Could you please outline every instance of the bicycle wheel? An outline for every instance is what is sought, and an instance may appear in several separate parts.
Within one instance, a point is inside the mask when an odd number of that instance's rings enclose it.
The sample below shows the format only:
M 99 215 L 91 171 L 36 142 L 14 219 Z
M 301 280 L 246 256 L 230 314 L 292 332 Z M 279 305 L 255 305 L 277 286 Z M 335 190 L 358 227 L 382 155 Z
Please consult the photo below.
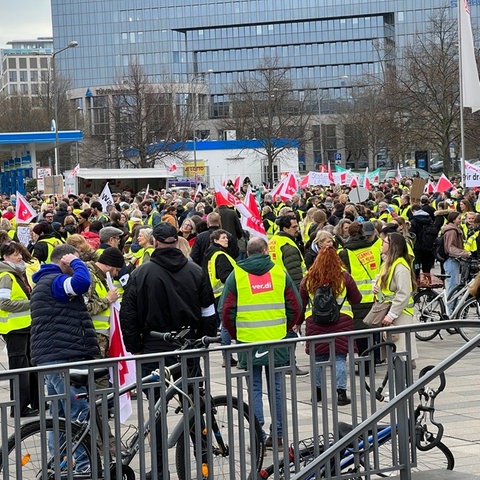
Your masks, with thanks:
M 66 448 L 61 439 L 65 438 L 66 424 L 64 419 L 58 419 L 58 429 L 54 429 L 54 422 L 51 418 L 46 420 L 46 430 L 42 431 L 40 421 L 35 421 L 22 426 L 20 432 L 20 440 L 15 443 L 15 436 L 11 436 L 8 441 L 8 458 L 3 459 L 0 451 L 0 478 L 6 478 L 41 479 L 45 480 L 57 478 L 64 479 L 72 478 L 68 473 L 67 466 L 65 459 Z M 98 473 L 94 476 L 93 467 L 93 456 L 91 450 L 90 438 L 88 434 L 82 441 L 78 449 L 83 448 L 82 458 L 86 454 L 84 473 L 72 473 L 75 479 L 100 478 L 102 469 L 100 455 L 96 450 Z M 50 456 L 48 445 L 49 432 L 59 439 L 59 454 L 58 458 L 62 459 L 60 467 L 56 469 L 54 465 L 54 455 Z M 72 438 L 79 434 L 80 427 L 71 423 Z M 42 475 L 42 468 L 45 464 L 47 471 L 46 477 Z M 17 463 L 18 448 L 21 462 Z M 71 459 L 74 465 L 75 460 Z M 8 474 L 4 471 L 8 469 Z M 55 477 L 57 472 L 59 476 Z
M 463 320 L 474 320 L 478 322 L 480 318 L 480 306 L 477 298 L 473 297 L 468 299 L 460 309 L 458 315 L 459 318 Z M 461 327 L 458 329 L 462 337 L 468 342 L 473 338 L 480 333 L 480 328 L 476 326 L 472 326 L 470 327 Z
M 211 402 L 212 412 L 211 420 L 218 426 L 218 431 L 210 434 L 204 443 L 202 440 L 202 453 L 213 452 L 213 465 L 202 466 L 202 470 L 206 473 L 205 477 L 211 476 L 217 479 L 256 478 L 261 467 L 263 459 L 263 447 L 261 427 L 256 417 L 250 413 L 248 405 L 243 402 L 243 419 L 239 410 L 239 403 L 237 398 L 233 397 L 232 402 L 233 411 L 230 420 L 229 415 L 227 396 L 213 397 Z M 176 445 L 176 464 L 179 480 L 184 480 L 196 478 L 197 464 L 194 454 L 196 450 L 191 438 L 195 438 L 194 427 L 194 420 L 191 425 L 191 435 L 188 440 L 188 452 L 185 451 L 185 440 L 183 432 Z M 192 472 L 186 472 L 186 458 L 189 454 Z M 254 435 L 254 445 L 250 441 L 251 437 L 250 431 L 253 427 Z M 233 442 L 229 444 L 229 433 L 234 436 Z M 208 425 L 204 418 L 202 427 Z M 233 457 L 232 466 L 230 464 Z
M 443 303 L 440 299 L 436 299 L 437 295 L 433 290 L 425 289 L 417 292 L 414 296 L 414 309 L 415 315 L 420 323 L 426 323 L 439 321 L 443 319 L 445 315 L 445 307 Z M 421 341 L 427 341 L 432 339 L 439 334 L 439 328 L 434 330 L 430 330 L 416 331 L 415 334 L 416 338 Z
M 435 447 L 429 450 L 425 451 L 416 450 L 417 455 L 416 464 L 411 466 L 411 472 L 416 472 L 429 471 L 437 469 L 453 470 L 455 462 L 454 457 L 450 449 L 440 441 Z M 374 458 L 373 449 L 368 449 L 369 457 L 369 470 L 380 478 L 390 477 L 392 473 L 393 456 L 391 439 L 390 439 L 378 447 L 378 463 L 376 463 Z M 359 474 L 364 471 L 366 462 L 365 459 L 360 457 L 360 466 L 353 468 L 350 464 L 342 469 L 342 474 L 353 474 L 349 479 L 364 478 L 362 477 L 356 477 L 355 474 Z

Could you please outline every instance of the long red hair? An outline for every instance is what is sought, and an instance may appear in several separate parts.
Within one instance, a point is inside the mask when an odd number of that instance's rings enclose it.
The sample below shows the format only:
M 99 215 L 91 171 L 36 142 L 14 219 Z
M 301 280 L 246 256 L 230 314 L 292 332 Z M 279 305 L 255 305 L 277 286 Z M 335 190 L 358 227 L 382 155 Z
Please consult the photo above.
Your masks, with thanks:
M 335 249 L 330 246 L 324 246 L 319 251 L 313 264 L 308 271 L 305 277 L 305 282 L 306 288 L 309 294 L 313 295 L 317 288 L 324 285 L 330 285 L 336 297 L 339 297 L 345 286 L 345 281 L 343 273 L 344 270 L 344 266 Z

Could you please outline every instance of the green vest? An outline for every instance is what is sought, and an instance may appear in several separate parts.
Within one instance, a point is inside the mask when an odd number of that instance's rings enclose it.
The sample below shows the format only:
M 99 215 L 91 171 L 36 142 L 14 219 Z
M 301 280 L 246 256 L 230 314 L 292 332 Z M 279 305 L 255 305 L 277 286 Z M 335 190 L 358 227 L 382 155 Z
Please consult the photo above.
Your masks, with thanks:
M 31 320 L 30 309 L 20 312 L 8 312 L 0 309 L 0 334 L 7 334 L 12 331 L 19 330 L 30 326 Z M 19 300 L 29 300 L 26 294 L 19 284 L 14 274 L 7 272 L 2 272 L 0 277 L 7 275 L 12 279 L 12 287 L 10 300 L 14 301 Z
M 374 295 L 372 289 L 372 282 L 380 270 L 381 259 L 380 250 L 371 246 L 354 250 L 346 250 L 349 258 L 351 274 L 355 281 L 359 290 L 362 295 L 361 303 L 369 303 L 374 302 Z
M 216 260 L 220 255 L 224 255 L 233 267 L 235 267 L 236 263 L 232 257 L 226 253 L 222 251 L 216 251 L 209 260 L 207 264 L 207 269 L 211 286 L 214 294 L 215 298 L 219 297 L 223 291 L 224 285 L 217 276 L 216 267 Z
M 395 292 L 391 291 L 389 287 L 390 287 L 391 282 L 395 269 L 397 265 L 402 264 L 410 270 L 410 267 L 404 258 L 401 257 L 394 261 L 390 269 L 387 279 L 387 287 L 380 290 L 386 300 L 391 301 L 395 295 Z M 413 316 L 414 312 L 414 303 L 413 298 L 411 293 L 407 306 L 403 309 L 403 313 L 408 315 Z M 412 291 L 412 286 L 410 283 L 410 287 Z
M 237 296 L 236 336 L 238 341 L 246 343 L 260 342 L 283 339 L 287 332 L 287 323 L 284 294 L 286 285 L 286 275 L 282 267 L 276 265 L 263 275 L 250 274 L 238 266 L 234 266 Z

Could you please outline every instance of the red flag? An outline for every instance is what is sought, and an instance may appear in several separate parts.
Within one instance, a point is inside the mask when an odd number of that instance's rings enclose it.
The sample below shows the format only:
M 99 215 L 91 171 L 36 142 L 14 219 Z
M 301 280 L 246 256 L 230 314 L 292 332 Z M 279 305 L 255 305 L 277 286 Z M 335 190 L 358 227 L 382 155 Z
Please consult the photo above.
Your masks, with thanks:
M 172 173 L 176 172 L 177 168 L 175 161 L 174 164 L 173 162 L 169 169 L 169 172 Z
M 265 241 L 269 241 L 268 240 L 261 216 L 254 196 L 249 185 L 245 196 L 244 205 L 248 209 L 249 213 L 249 217 L 242 215 L 242 225 L 243 229 L 248 231 L 251 235 L 262 237 Z
M 341 172 L 340 175 L 340 185 L 344 185 L 346 184 L 347 176 L 347 172 Z
M 330 163 L 330 161 L 328 161 L 328 171 L 327 169 L 328 175 L 328 179 L 330 183 L 330 184 L 334 184 L 335 182 L 333 174 Z
M 309 172 L 302 180 L 300 183 L 300 188 L 302 189 L 306 189 L 309 185 L 309 174 L 310 176 Z
M 424 191 L 424 192 L 429 193 L 429 194 L 434 192 L 435 190 L 435 185 L 429 180 L 425 186 Z
M 279 194 L 283 201 L 286 201 L 291 199 L 293 195 L 297 193 L 298 191 L 298 182 L 294 174 L 290 172 Z
M 349 185 L 350 188 L 358 187 L 358 177 L 357 175 L 353 175 Z
M 224 205 L 233 206 L 239 204 L 240 200 L 228 191 L 224 186 L 220 185 L 214 180 L 215 196 L 216 206 Z
M 126 349 L 123 340 L 119 319 L 119 303 L 118 301 L 111 305 L 109 349 L 109 358 L 129 357 L 133 357 Z M 135 382 L 136 378 L 136 370 L 134 361 L 118 360 L 118 387 L 121 388 Z M 125 423 L 132 413 L 132 407 L 129 391 L 120 397 L 119 402 L 120 407 L 119 418 L 121 423 Z M 114 372 L 112 367 L 110 374 L 111 378 L 114 378 Z
M 16 211 L 15 215 L 17 223 L 27 223 L 31 222 L 33 218 L 37 217 L 37 213 L 25 198 L 17 191 L 16 194 Z
M 370 189 L 371 187 L 370 178 L 369 180 L 368 172 L 368 168 L 367 166 L 365 172 L 364 176 L 363 187 L 367 189 Z
M 320 173 L 327 173 L 327 166 L 323 164 L 321 164 L 320 167 Z
M 396 177 L 395 177 L 398 182 L 400 182 L 402 179 L 402 173 L 401 175 L 399 164 L 397 164 L 397 170 Z
M 287 180 L 287 177 L 285 177 L 269 192 L 272 197 L 272 200 L 275 201 L 277 196 L 280 196 L 280 194 Z
M 241 177 L 239 176 L 237 176 L 234 181 L 233 187 L 235 192 L 239 192 L 240 190 L 240 183 Z
M 446 174 L 442 174 L 438 181 L 436 185 L 435 192 L 439 192 L 442 193 L 453 187 L 453 183 L 444 175 Z

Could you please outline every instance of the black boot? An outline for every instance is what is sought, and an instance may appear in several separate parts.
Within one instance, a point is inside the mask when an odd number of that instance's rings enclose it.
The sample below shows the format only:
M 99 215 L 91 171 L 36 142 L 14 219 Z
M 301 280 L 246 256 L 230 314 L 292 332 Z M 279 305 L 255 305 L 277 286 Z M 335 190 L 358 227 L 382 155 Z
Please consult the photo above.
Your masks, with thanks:
M 316 387 L 317 402 L 321 402 L 322 396 L 321 387 Z
M 338 398 L 337 403 L 340 406 L 350 405 L 351 401 L 347 396 L 346 391 L 345 389 L 337 389 Z

